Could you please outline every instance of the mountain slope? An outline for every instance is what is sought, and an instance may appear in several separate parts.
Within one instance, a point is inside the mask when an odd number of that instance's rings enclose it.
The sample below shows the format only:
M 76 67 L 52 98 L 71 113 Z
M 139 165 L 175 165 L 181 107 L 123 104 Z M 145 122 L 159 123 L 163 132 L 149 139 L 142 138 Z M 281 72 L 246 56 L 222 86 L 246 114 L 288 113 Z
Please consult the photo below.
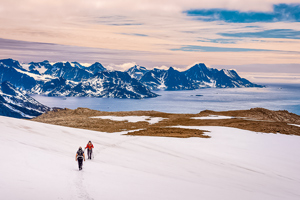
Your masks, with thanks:
M 167 88 L 165 89 L 170 90 L 182 90 L 195 89 L 192 84 L 184 74 L 176 70 L 171 67 L 167 70 L 167 71 L 164 77 L 164 84 L 165 84 Z
M 211 139 L 197 138 L 184 139 L 153 137 L 125 136 L 118 133 L 105 133 L 45 124 L 35 122 L 4 117 L 0 117 L 1 132 L 0 137 L 0 146 L 8 152 L 0 167 L 0 193 L 7 199 L 103 199 L 117 200 L 121 199 L 140 200 L 166 199 L 179 200 L 185 199 L 194 200 L 201 198 L 206 200 L 235 199 L 251 200 L 255 199 L 274 200 L 298 200 L 300 195 L 299 186 L 300 175 L 298 171 L 299 167 L 300 149 L 299 145 L 300 137 L 277 134 L 265 134 L 224 127 L 193 127 L 210 131 Z M 94 160 L 88 160 L 84 162 L 82 171 L 78 171 L 77 162 L 75 162 L 75 154 L 79 146 L 85 146 L 90 139 L 94 145 Z
M 154 69 L 147 72 L 140 78 L 140 82 L 142 83 L 152 90 L 161 89 L 166 89 L 165 80 L 166 70 L 163 70 L 154 68 Z
M 40 103 L 34 99 L 15 88 L 12 84 L 7 81 L 0 83 L 0 115 L 5 116 L 7 116 L 19 118 L 32 118 L 40 115 L 44 113 L 45 112 L 50 110 L 50 108 Z

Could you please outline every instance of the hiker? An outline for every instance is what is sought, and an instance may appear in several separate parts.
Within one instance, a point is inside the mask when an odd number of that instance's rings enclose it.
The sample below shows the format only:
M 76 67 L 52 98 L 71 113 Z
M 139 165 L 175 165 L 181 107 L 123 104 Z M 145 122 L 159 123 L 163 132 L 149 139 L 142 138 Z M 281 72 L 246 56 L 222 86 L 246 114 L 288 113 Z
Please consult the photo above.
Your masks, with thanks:
M 83 149 L 82 151 L 82 147 L 79 147 L 79 148 L 76 154 L 75 160 L 78 161 L 79 170 L 82 170 L 83 159 L 85 162 L 85 155 Z
M 88 149 L 88 159 L 91 159 L 92 153 L 92 148 L 94 148 L 94 147 L 91 141 L 90 140 L 85 148 L 86 149 Z

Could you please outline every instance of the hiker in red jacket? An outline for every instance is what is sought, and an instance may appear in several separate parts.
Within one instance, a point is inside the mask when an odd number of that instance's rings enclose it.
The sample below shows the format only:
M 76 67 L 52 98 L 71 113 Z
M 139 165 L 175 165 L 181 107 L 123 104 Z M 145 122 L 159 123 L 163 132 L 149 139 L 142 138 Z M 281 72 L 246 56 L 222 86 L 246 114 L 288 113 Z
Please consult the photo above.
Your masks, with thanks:
M 92 153 L 92 148 L 94 148 L 93 144 L 91 142 L 90 140 L 85 148 L 86 149 L 88 149 L 88 159 L 91 159 Z

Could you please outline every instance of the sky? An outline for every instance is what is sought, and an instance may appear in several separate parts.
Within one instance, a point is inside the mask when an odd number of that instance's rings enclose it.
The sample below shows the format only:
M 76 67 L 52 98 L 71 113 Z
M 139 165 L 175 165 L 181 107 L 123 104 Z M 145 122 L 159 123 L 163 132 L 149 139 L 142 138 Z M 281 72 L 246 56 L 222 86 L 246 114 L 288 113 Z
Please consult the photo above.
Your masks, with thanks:
M 52 62 L 61 61 L 76 61 L 86 63 L 100 62 L 105 66 L 120 69 L 136 64 L 144 66 L 150 69 L 156 67 L 173 67 L 183 70 L 196 63 L 204 63 L 210 67 L 236 69 L 241 72 L 284 73 L 300 74 L 300 0 L 190 0 L 77 0 L 0 0 L 0 54 L 2 58 L 12 58 L 24 62 L 48 60 Z

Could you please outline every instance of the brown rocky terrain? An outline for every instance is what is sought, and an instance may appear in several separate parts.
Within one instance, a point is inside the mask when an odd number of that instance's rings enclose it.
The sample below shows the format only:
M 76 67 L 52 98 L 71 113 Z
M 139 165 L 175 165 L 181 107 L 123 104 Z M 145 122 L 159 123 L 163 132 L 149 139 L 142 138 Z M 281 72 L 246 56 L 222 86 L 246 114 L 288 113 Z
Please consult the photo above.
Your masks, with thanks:
M 68 109 L 59 109 L 51 111 L 31 120 L 45 123 L 92 130 L 111 133 L 132 130 L 136 130 L 127 134 L 132 135 L 156 136 L 173 137 L 179 137 L 183 138 L 190 137 L 201 137 L 208 138 L 205 134 L 205 130 L 197 130 L 176 128 L 170 126 L 175 126 L 179 125 L 184 126 L 220 126 L 231 127 L 258 132 L 271 133 L 277 133 L 293 135 L 300 135 L 300 127 L 291 124 L 300 125 L 300 116 L 286 111 L 273 111 L 262 108 L 255 108 L 248 110 L 225 111 L 219 112 L 206 110 L 196 114 L 175 114 L 152 111 L 139 111 L 117 112 L 106 112 L 93 110 L 86 108 L 78 108 L 74 110 Z M 155 124 L 150 124 L 146 121 L 139 122 L 117 121 L 108 119 L 90 118 L 96 116 L 142 116 L 161 117 L 165 119 Z M 193 117 L 198 117 L 209 116 L 211 115 L 231 116 L 233 118 L 227 119 L 190 119 Z

